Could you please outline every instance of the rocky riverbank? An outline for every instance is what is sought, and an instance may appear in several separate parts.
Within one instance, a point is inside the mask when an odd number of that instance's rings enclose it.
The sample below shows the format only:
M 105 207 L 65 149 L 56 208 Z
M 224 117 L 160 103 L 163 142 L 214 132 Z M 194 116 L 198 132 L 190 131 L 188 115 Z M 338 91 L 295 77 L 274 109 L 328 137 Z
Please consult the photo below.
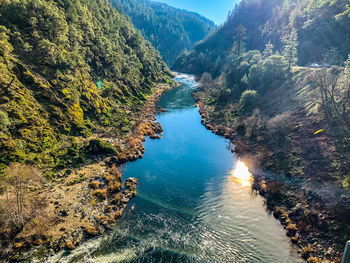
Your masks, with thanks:
M 88 143 L 86 149 L 91 156 L 91 161 L 77 168 L 65 169 L 54 175 L 52 180 L 46 182 L 41 186 L 32 190 L 30 194 L 41 200 L 41 207 L 40 214 L 30 221 L 26 223 L 19 233 L 14 236 L 12 241 L 1 254 L 4 261 L 18 262 L 27 261 L 31 258 L 41 259 L 44 263 L 46 257 L 63 249 L 72 250 L 87 239 L 100 235 L 112 228 L 115 227 L 130 199 L 135 197 L 138 182 L 136 178 L 127 178 L 123 184 L 121 165 L 129 161 L 134 161 L 143 157 L 145 150 L 143 144 L 147 136 L 153 139 L 161 139 L 163 132 L 162 126 L 155 120 L 156 109 L 155 104 L 162 93 L 172 88 L 174 85 L 164 84 L 159 84 L 154 94 L 148 99 L 148 103 L 136 120 L 132 132 L 124 138 L 109 137 L 104 134 L 96 134 L 86 139 Z
M 337 153 L 333 141 L 327 132 L 316 137 L 314 131 L 326 127 L 324 122 L 306 116 L 298 115 L 288 120 L 293 128 L 288 136 L 293 141 L 287 146 L 291 149 L 284 150 L 283 143 L 274 148 L 268 143 L 272 140 L 266 131 L 258 130 L 249 130 L 252 122 L 259 122 L 261 117 L 256 117 L 255 113 L 249 118 L 241 118 L 236 125 L 227 126 L 219 118 L 213 118 L 213 107 L 205 103 L 207 94 L 204 89 L 199 88 L 193 95 L 202 117 L 202 124 L 214 133 L 223 136 L 231 141 L 235 146 L 234 151 L 250 168 L 254 175 L 253 191 L 256 191 L 265 198 L 268 210 L 279 220 L 286 230 L 287 234 L 304 259 L 308 262 L 340 262 L 345 242 L 350 238 L 349 224 L 347 220 L 349 216 L 349 197 L 337 177 L 337 170 L 331 168 L 328 161 L 332 159 L 335 164 Z M 253 136 L 247 136 L 247 132 Z

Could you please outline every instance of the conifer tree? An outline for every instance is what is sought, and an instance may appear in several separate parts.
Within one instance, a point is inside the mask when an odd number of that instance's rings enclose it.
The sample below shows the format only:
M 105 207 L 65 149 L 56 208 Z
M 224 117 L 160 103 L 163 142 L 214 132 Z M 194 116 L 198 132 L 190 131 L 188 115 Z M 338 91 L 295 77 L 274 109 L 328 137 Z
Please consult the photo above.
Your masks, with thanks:
M 269 41 L 265 46 L 265 50 L 263 52 L 263 58 L 265 59 L 273 55 L 273 51 L 274 47 L 272 43 Z
M 299 43 L 298 42 L 298 37 L 296 29 L 294 27 L 289 31 L 291 32 L 285 32 L 285 33 L 281 40 L 284 45 L 283 52 L 283 56 L 288 66 L 289 71 L 293 65 L 296 65 L 297 61 L 297 48 Z
M 246 46 L 245 42 L 246 38 L 246 29 L 244 26 L 240 25 L 235 29 L 234 44 L 233 49 L 233 53 L 234 53 L 238 56 L 245 52 L 245 48 Z

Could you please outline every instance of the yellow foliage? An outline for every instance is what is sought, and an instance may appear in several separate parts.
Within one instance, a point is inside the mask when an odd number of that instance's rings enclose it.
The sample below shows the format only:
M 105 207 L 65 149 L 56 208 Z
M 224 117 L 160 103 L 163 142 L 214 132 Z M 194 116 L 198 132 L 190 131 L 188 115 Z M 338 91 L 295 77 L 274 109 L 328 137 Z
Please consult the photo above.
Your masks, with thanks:
M 84 118 L 84 114 L 82 109 L 79 104 L 74 104 L 70 106 L 68 106 L 68 112 L 72 118 L 74 123 L 78 124 L 79 125 L 83 125 Z

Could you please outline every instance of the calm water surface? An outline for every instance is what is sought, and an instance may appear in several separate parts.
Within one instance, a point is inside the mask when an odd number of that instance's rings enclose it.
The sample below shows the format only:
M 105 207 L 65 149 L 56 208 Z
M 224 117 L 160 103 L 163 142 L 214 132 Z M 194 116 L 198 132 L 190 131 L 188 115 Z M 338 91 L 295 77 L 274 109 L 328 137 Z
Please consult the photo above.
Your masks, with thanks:
M 168 110 L 156 117 L 166 132 L 161 140 L 147 140 L 145 144 L 146 152 L 143 159 L 127 164 L 124 169 L 124 177 L 137 177 L 139 181 L 138 194 L 128 207 L 116 230 L 107 236 L 87 242 L 70 255 L 61 254 L 51 259 L 51 262 L 135 262 L 150 263 L 172 262 L 176 263 L 197 262 L 279 262 L 300 262 L 298 255 L 293 251 L 282 227 L 265 209 L 262 198 L 252 193 L 250 185 L 250 175 L 247 169 L 230 151 L 232 146 L 229 141 L 213 134 L 201 125 L 200 116 L 191 95 L 197 84 L 192 76 L 180 74 L 175 79 L 184 85 L 166 93 L 161 98 L 158 105 Z

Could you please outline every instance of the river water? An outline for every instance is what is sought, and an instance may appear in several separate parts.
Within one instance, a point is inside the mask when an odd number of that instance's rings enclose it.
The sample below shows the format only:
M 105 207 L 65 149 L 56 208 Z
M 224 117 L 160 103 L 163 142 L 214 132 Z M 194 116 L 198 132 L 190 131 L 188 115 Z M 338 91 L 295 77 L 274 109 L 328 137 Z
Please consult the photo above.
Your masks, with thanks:
M 203 262 L 223 263 L 230 262 L 277 262 L 302 262 L 291 246 L 282 226 L 267 212 L 262 198 L 251 191 L 251 176 L 246 166 L 231 153 L 232 146 L 229 141 L 213 134 L 200 124 L 200 116 L 191 95 L 197 84 L 192 76 L 181 74 L 174 79 L 184 85 L 167 92 L 160 99 L 158 105 L 168 110 L 164 113 L 158 114 L 157 119 L 163 126 L 165 133 L 161 140 L 147 140 L 145 144 L 146 152 L 143 159 L 125 165 L 123 173 L 123 177 L 137 177 L 139 181 L 138 194 L 128 207 L 119 223 L 119 227 L 106 236 L 92 240 L 84 244 L 69 255 L 61 254 L 53 258 L 50 262 L 128 262 L 157 263 L 166 262 L 170 263 Z

